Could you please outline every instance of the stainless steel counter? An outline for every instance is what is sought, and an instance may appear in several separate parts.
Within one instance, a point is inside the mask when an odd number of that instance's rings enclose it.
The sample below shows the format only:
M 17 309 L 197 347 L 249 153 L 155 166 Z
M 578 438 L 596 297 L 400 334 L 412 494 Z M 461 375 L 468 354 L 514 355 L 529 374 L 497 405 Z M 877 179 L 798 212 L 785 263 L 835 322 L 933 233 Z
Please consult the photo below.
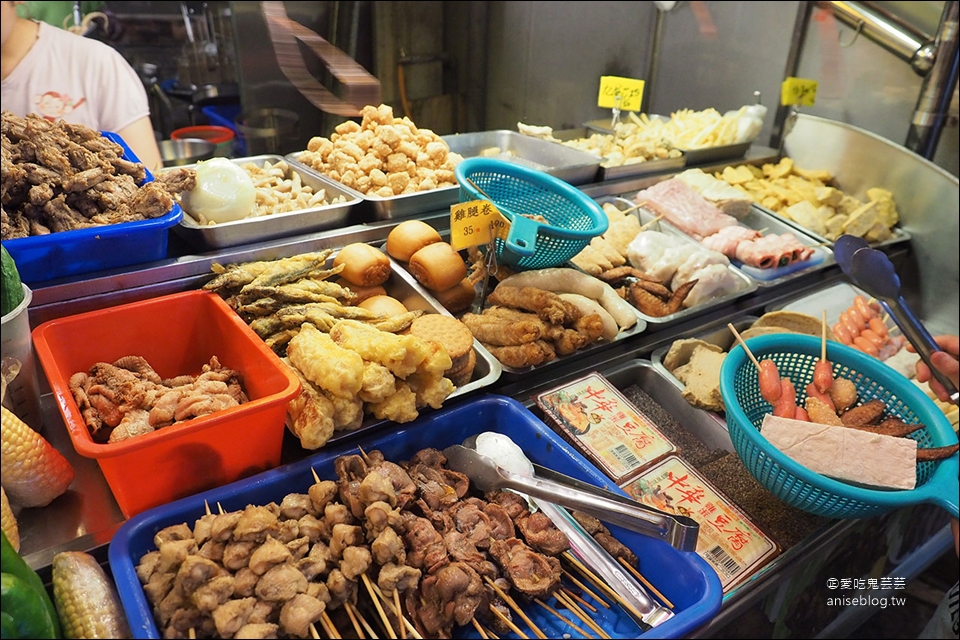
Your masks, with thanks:
M 338 247 L 351 242 L 382 242 L 398 219 L 354 226 L 206 253 L 193 253 L 187 248 L 172 246 L 169 259 L 129 270 L 92 274 L 84 278 L 43 283 L 35 287 L 30 313 L 32 326 L 57 317 L 197 288 L 210 279 L 211 265 L 284 257 L 312 250 Z M 43 435 L 70 460 L 77 472 L 71 490 L 48 508 L 22 510 L 18 515 L 23 555 L 31 566 L 45 571 L 57 551 L 72 549 L 95 550 L 101 554 L 124 519 L 95 461 L 79 456 L 73 448 L 54 401 L 44 380 L 42 402 L 44 418 Z M 600 370 L 645 357 L 676 339 L 733 321 L 745 315 L 760 315 L 766 307 L 845 278 L 835 264 L 780 286 L 763 287 L 724 306 L 669 326 L 650 325 L 647 330 L 550 370 L 549 380 L 535 374 L 517 379 L 502 379 L 483 391 L 508 395 L 529 405 L 536 390 L 590 370 Z M 801 574 L 812 561 L 853 534 L 858 529 L 855 521 L 835 521 L 781 556 L 726 597 L 719 616 L 696 634 L 704 638 L 719 630 L 742 611 L 774 593 L 788 576 Z M 905 579 L 922 570 L 953 541 L 937 531 L 902 564 Z M 670 176 L 666 174 L 588 185 L 581 189 L 592 197 L 630 194 Z M 909 243 L 888 248 L 892 260 L 898 267 L 915 259 Z M 282 463 L 310 455 L 287 433 Z M 756 164 L 777 160 L 774 149 L 753 148 L 744 160 Z M 439 211 L 419 216 L 443 231 L 449 228 L 449 211 Z M 726 162 L 703 170 L 721 169 Z M 852 624 L 852 613 L 844 624 Z

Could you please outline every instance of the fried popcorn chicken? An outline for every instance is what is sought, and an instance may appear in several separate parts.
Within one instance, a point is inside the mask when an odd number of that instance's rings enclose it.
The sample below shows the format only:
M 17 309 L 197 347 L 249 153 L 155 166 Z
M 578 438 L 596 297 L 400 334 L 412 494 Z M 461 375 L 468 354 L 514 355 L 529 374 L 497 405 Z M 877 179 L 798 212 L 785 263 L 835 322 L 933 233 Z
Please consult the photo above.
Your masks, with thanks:
M 328 335 L 322 332 L 311 323 L 304 323 L 299 332 L 287 345 L 287 355 L 291 363 L 309 380 L 322 389 L 338 397 L 352 398 L 361 390 L 364 371 L 363 357 L 353 350 L 341 347 Z

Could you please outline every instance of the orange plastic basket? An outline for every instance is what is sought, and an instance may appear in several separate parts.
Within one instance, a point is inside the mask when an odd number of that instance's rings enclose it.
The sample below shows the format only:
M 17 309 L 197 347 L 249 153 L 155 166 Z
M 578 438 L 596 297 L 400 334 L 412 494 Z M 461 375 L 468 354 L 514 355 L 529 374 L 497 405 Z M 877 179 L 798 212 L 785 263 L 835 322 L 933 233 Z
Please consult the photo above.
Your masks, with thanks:
M 299 393 L 300 381 L 218 295 L 204 291 L 189 291 L 51 320 L 36 327 L 32 333 L 36 351 L 76 451 L 86 457 L 95 458 L 123 514 L 128 518 L 145 510 L 276 467 L 280 462 L 287 402 Z M 185 421 L 116 443 L 95 443 L 68 386 L 72 374 L 88 370 L 95 362 L 111 362 L 128 355 L 140 355 L 164 378 L 196 373 L 216 355 L 223 366 L 240 372 L 249 401 L 236 407 Z

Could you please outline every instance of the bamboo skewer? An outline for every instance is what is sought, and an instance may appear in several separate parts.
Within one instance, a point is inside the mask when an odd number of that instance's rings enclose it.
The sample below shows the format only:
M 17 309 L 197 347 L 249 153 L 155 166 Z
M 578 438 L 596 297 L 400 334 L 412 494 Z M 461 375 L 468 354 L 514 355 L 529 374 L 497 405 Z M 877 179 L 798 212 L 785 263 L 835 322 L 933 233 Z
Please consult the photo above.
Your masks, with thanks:
M 646 230 L 653 225 L 658 222 L 664 217 L 661 213 L 654 218 L 641 226 L 638 233 Z M 638 205 L 634 208 L 638 208 L 643 205 Z M 631 209 L 625 210 L 630 211 Z
M 489 640 L 489 637 L 484 629 L 475 618 L 471 619 L 473 625 L 480 635 L 484 640 Z
M 320 484 L 321 480 L 313 467 L 311 467 L 311 471 L 314 479 L 314 482 L 318 484 L 319 482 Z
M 205 498 L 204 502 L 205 508 L 205 514 L 207 515 L 211 515 L 212 513 L 211 509 L 210 508 L 209 503 Z
M 728 323 L 728 329 L 732 332 L 739 343 L 743 348 L 759 372 L 761 369 L 760 365 L 757 359 L 745 343 L 741 336 L 732 323 Z
M 363 458 L 364 462 L 368 464 L 370 463 L 370 459 L 363 449 L 363 448 L 358 445 L 358 449 L 362 458 Z
M 319 640 L 321 637 L 319 633 L 316 628 L 315 624 L 311 623 L 309 626 L 309 630 L 312 638 L 315 640 Z
M 347 614 L 360 640 L 365 640 L 365 635 L 362 628 L 353 612 L 352 608 L 344 607 Z
M 365 573 L 360 575 L 370 595 L 376 609 L 384 624 L 388 635 L 391 640 L 397 640 L 397 636 L 385 613 L 380 600 L 376 595 L 371 585 L 371 581 Z
M 400 600 L 399 591 L 398 589 L 394 589 L 393 595 L 395 611 L 394 612 L 395 616 L 403 621 L 399 624 L 400 632 L 400 636 L 401 640 L 406 640 L 406 622 L 405 618 L 402 614 L 402 610 Z
M 477 631 L 483 630 L 486 634 L 491 640 L 500 640 L 498 635 L 489 628 L 485 628 L 484 626 L 474 619 L 475 627 L 479 630 Z
M 827 339 L 826 334 L 827 328 L 826 313 L 825 308 L 822 312 L 822 330 L 821 353 L 821 360 L 826 362 L 826 345 Z
M 543 608 L 577 631 L 584 638 L 593 638 L 593 636 L 554 609 L 548 605 L 539 598 L 535 598 L 534 601 Z
M 614 599 L 618 604 L 638 619 L 642 620 L 642 614 L 633 606 L 625 600 L 591 571 L 568 552 L 564 552 L 564 557 L 570 562 L 586 577 L 608 595 Z
M 190 627 L 188 631 L 188 638 L 192 639 L 196 639 L 196 633 L 194 628 Z
M 369 636 L 374 640 L 379 640 L 379 636 L 375 632 L 370 625 L 355 606 L 349 602 L 345 602 L 344 606 L 349 613 L 353 613 L 357 618 L 364 628 Z
M 629 564 L 626 560 L 621 557 L 618 557 L 618 561 L 624 566 L 641 582 L 659 598 L 668 608 L 673 609 L 675 608 L 671 601 L 667 598 L 634 567 Z
M 331 638 L 335 640 L 341 640 L 342 637 L 326 610 L 321 613 L 321 618 L 320 618 L 323 622 L 325 627 L 329 628 L 329 633 Z
M 220 514 L 224 514 L 225 512 L 222 506 L 218 500 L 217 505 L 219 515 Z
M 591 597 L 605 608 L 609 609 L 609 604 L 601 597 L 591 590 L 568 571 L 567 570 L 563 570 L 564 575 L 574 583 L 579 588 L 585 593 Z M 597 612 L 595 608 L 593 612 Z
M 511 596 L 506 593 L 487 576 L 484 576 L 485 580 L 494 590 L 527 624 L 537 637 L 545 640 L 548 638 L 516 603 Z
M 325 633 L 327 637 L 331 639 L 334 638 L 333 632 L 330 629 L 327 622 L 321 617 L 319 620 L 319 622 Z M 319 638 L 321 637 L 318 632 L 315 638 Z M 315 632 L 315 626 L 314 629 Z
M 589 610 L 593 613 L 598 613 L 597 609 L 577 594 L 568 588 L 564 587 L 561 587 L 562 591 L 569 597 L 577 602 L 582 606 Z M 604 601 L 605 609 L 610 607 Z M 603 602 L 602 600 L 599 602 Z
M 556 599 L 560 602 L 572 613 L 583 622 L 601 638 L 609 639 L 611 637 L 602 630 L 594 621 L 581 610 L 577 604 L 564 593 L 559 591 L 554 594 Z
M 526 640 L 530 640 L 528 636 L 521 631 L 514 623 L 494 606 L 490 604 L 489 610 L 502 621 L 515 633 L 521 638 Z
M 402 613 L 402 608 L 395 608 L 391 601 L 385 597 L 377 584 L 371 581 L 371 585 L 373 589 L 381 598 L 388 607 L 390 607 L 392 612 L 402 621 L 412 637 L 418 640 L 424 640 L 415 627 Z M 396 594 L 399 592 L 395 590 L 394 593 Z

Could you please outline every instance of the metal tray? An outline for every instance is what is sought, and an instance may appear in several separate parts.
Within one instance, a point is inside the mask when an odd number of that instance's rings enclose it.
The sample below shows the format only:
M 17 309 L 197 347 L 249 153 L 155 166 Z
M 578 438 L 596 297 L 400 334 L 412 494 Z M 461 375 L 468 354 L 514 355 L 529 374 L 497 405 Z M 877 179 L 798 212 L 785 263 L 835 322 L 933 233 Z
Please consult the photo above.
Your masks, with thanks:
M 358 219 L 351 220 L 355 205 L 361 202 L 359 194 L 328 178 L 302 165 L 289 162 L 290 171 L 299 174 L 302 183 L 316 191 L 325 190 L 328 200 L 340 197 L 346 198 L 344 202 L 305 209 L 250 218 L 210 225 L 201 225 L 186 212 L 174 231 L 192 245 L 203 251 L 240 245 L 346 226 L 363 221 Z M 230 159 L 237 166 L 247 163 L 253 163 L 262 167 L 266 161 L 272 164 L 285 159 L 278 155 L 259 155 Z M 194 164 L 180 168 L 197 168 Z
M 752 205 L 771 217 L 776 219 L 808 236 L 827 247 L 833 247 L 834 241 L 828 239 L 814 232 L 793 220 L 787 218 L 772 210 L 757 204 Z M 898 226 L 894 226 L 891 230 L 893 234 L 891 238 L 880 242 L 870 243 L 871 247 L 880 249 L 893 246 L 902 243 L 910 241 L 911 237 L 910 233 Z
M 372 212 L 372 217 L 376 220 L 391 220 L 415 217 L 421 214 L 445 209 L 458 202 L 459 198 L 459 186 L 455 185 L 409 194 L 403 194 L 386 198 L 361 193 L 337 182 L 342 190 L 352 194 L 363 201 L 364 208 Z M 285 158 L 290 163 L 306 170 L 317 172 L 297 159 L 301 151 L 286 154 Z
M 760 286 L 776 286 L 800 275 L 823 269 L 835 263 L 832 250 L 806 232 L 784 222 L 781 218 L 769 215 L 765 210 L 753 205 L 748 213 L 738 220 L 739 224 L 748 228 L 763 232 L 764 235 L 773 234 L 791 233 L 803 244 L 814 249 L 813 255 L 805 261 L 794 263 L 782 267 L 762 269 L 746 265 L 735 259 L 731 259 L 731 263 L 750 277 L 758 281 Z
M 539 170 L 575 186 L 591 183 L 595 180 L 602 158 L 593 154 L 552 142 L 525 135 L 509 130 L 494 130 L 490 131 L 445 135 L 440 137 L 449 145 L 451 151 L 459 154 L 465 158 L 483 156 L 514 162 Z
M 846 282 L 839 282 L 828 287 L 797 297 L 769 305 L 763 309 L 767 312 L 780 310 L 795 311 L 819 316 L 821 311 L 826 311 L 826 319 L 828 326 L 832 326 L 839 321 L 840 315 L 854 304 L 854 298 L 858 295 L 862 295 L 865 299 L 869 300 L 873 297 L 855 286 Z
M 715 162 L 721 160 L 743 158 L 753 142 L 747 142 L 694 149 L 686 149 L 680 148 L 685 159 L 685 166 L 691 167 Z M 613 131 L 610 121 L 605 119 L 589 121 L 584 124 L 587 128 L 609 133 Z M 656 115 L 650 115 L 651 118 L 669 119 L 664 116 Z
M 682 154 L 676 158 L 648 160 L 642 162 L 615 166 L 605 166 L 606 157 L 600 164 L 596 177 L 597 181 L 614 180 L 655 174 L 678 170 L 685 166 L 686 160 Z M 553 136 L 562 141 L 576 140 L 588 137 L 592 134 L 610 135 L 611 131 L 598 131 L 585 126 L 584 127 L 554 131 Z
M 424 289 L 414 277 L 397 262 L 388 256 L 391 264 L 391 274 L 384 286 L 388 295 L 401 301 L 410 310 L 421 309 L 428 313 L 439 313 L 450 316 L 449 312 Z M 476 363 L 471 381 L 467 384 L 456 388 L 445 401 L 453 401 L 468 395 L 484 387 L 490 386 L 500 378 L 502 371 L 501 363 L 474 338 L 473 344 L 476 355 Z M 354 438 L 357 434 L 376 429 L 392 422 L 385 419 L 381 420 L 371 416 L 366 416 L 360 428 L 352 431 L 336 431 L 325 446 Z M 328 259 L 328 263 L 331 267 L 335 254 Z M 421 415 L 431 409 L 420 409 Z
M 717 346 L 721 348 L 726 352 L 736 344 L 736 338 L 726 325 L 724 325 L 704 332 L 688 336 L 677 336 L 674 341 L 684 339 L 698 339 Z M 653 351 L 651 355 L 652 366 L 678 389 L 682 390 L 685 385 L 664 367 L 663 360 L 674 342 L 672 342 Z M 738 332 L 742 332 L 749 328 L 759 318 L 756 316 L 745 316 L 731 323 Z M 707 412 L 716 417 L 725 424 L 725 419 L 717 413 Z
M 691 308 L 685 308 L 675 313 L 660 317 L 649 316 L 639 311 L 636 312 L 648 323 L 662 325 L 668 325 L 717 307 L 756 290 L 759 282 L 745 274 L 740 270 L 731 265 L 727 267 L 740 284 L 737 289 L 724 296 L 709 301 Z M 675 228 L 658 220 L 647 229 L 663 232 L 699 246 L 698 242 Z M 603 197 L 596 200 L 601 206 L 606 203 L 612 203 L 622 211 L 633 207 L 637 204 L 628 199 L 620 197 Z M 641 207 L 632 213 L 638 216 L 641 224 L 646 224 L 652 222 L 656 216 Z

